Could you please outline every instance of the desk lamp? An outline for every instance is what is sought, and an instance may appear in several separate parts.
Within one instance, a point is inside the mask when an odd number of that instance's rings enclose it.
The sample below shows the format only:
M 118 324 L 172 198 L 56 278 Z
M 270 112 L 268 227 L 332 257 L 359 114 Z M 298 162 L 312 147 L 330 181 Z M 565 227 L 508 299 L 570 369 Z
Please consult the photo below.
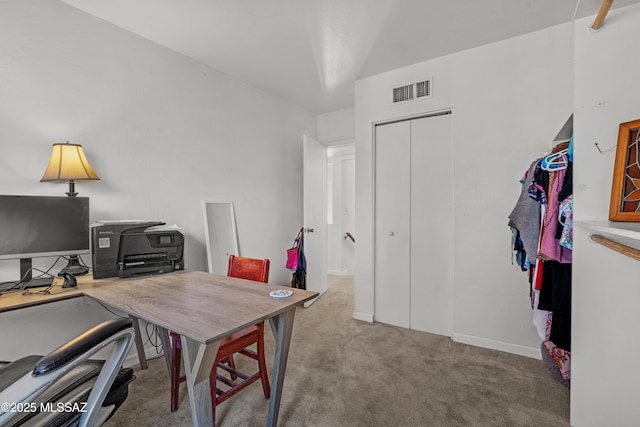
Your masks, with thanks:
M 75 181 L 91 181 L 100 179 L 90 165 L 84 153 L 81 145 L 75 144 L 70 144 L 68 141 L 63 144 L 59 143 L 53 144 L 52 151 L 49 163 L 40 182 L 46 182 L 69 183 L 69 191 L 65 193 L 71 197 L 76 196 L 75 185 Z M 87 274 L 88 268 L 80 264 L 78 255 L 70 255 L 68 264 L 61 270 L 60 274 L 65 273 L 69 273 L 75 276 Z

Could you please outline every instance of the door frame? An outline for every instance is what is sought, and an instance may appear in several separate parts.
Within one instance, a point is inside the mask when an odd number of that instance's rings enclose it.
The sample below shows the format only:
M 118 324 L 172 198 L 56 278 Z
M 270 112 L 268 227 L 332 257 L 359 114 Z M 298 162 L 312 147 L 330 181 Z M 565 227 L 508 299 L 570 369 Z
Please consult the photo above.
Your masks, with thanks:
M 355 142 L 354 138 L 349 140 L 345 140 L 334 144 L 330 142 L 327 146 L 327 161 L 329 164 L 334 158 L 334 173 L 336 165 L 340 166 L 342 179 L 340 191 L 344 199 L 344 177 L 342 174 L 342 170 L 344 166 L 344 162 L 348 160 L 355 162 L 356 157 L 355 152 Z M 352 268 L 348 271 L 344 269 L 338 270 L 332 270 L 330 267 L 329 257 L 328 260 L 328 275 L 353 275 L 354 265 L 354 261 L 352 261 Z M 353 154 L 340 154 L 336 156 L 330 156 L 329 151 L 333 149 L 341 149 L 343 148 L 349 148 L 353 150 Z M 340 239 L 342 244 L 344 241 L 344 232 L 347 231 L 354 233 L 354 229 L 348 230 L 344 230 L 344 222 L 342 216 L 340 222 L 342 227 Z M 341 266 L 344 267 L 344 249 L 341 243 L 340 247 L 340 254 Z M 331 248 L 331 236 L 328 235 L 328 252 Z M 329 201 L 329 189 L 328 187 L 327 196 L 327 204 Z M 332 197 L 335 199 L 335 193 L 332 193 Z M 354 177 L 353 184 L 355 188 L 355 179 Z M 355 196 L 353 201 L 355 206 Z M 334 226 L 336 220 L 334 216 Z
M 320 143 L 313 137 L 303 133 L 303 223 L 304 233 L 307 234 L 307 230 L 309 226 L 310 212 L 307 208 L 307 196 L 309 195 L 308 186 L 307 167 L 309 149 L 311 144 L 318 144 L 324 148 L 324 162 L 323 164 L 325 172 L 324 181 L 324 192 L 323 196 L 324 206 L 321 217 L 321 224 L 314 225 L 314 227 L 323 228 L 323 232 L 315 235 L 321 238 L 320 234 L 324 235 L 324 242 L 320 242 L 323 247 L 324 255 L 322 270 L 323 271 L 322 280 L 319 287 L 313 290 L 319 291 L 319 295 L 315 298 L 304 303 L 305 309 L 311 305 L 327 291 L 327 280 L 328 276 L 327 265 L 327 224 L 326 219 L 327 211 L 326 207 L 327 199 L 327 181 L 326 177 L 327 165 L 327 147 Z M 304 236 L 306 246 L 307 236 Z M 307 273 L 310 271 L 307 268 Z

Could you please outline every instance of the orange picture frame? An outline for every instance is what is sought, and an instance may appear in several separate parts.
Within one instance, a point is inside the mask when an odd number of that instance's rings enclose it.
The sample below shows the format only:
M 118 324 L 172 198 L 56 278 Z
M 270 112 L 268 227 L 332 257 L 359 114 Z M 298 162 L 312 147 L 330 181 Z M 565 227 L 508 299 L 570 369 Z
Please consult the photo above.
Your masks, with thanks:
M 640 119 L 623 123 L 619 125 L 618 139 L 612 182 L 609 216 L 609 221 L 624 222 L 640 222 Z

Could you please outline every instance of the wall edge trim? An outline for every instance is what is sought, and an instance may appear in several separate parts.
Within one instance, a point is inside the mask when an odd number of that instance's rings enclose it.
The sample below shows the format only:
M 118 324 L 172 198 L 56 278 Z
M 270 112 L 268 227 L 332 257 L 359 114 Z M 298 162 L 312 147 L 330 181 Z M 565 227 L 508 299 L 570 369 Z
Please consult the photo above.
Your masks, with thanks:
M 457 333 L 453 333 L 452 338 L 453 341 L 461 343 L 489 349 L 496 350 L 540 360 L 542 359 L 540 347 L 532 347 L 515 344 L 469 335 Z

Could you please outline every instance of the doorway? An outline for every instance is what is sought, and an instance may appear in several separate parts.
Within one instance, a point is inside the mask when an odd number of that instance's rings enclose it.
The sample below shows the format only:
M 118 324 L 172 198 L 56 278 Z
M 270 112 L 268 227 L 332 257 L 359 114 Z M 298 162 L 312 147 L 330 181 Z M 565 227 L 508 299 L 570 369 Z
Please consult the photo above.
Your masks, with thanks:
M 325 146 L 305 135 L 304 140 L 304 207 L 305 253 L 307 257 L 307 289 L 318 291 L 321 295 L 326 291 L 328 275 L 346 276 L 353 275 L 355 258 L 355 142 L 351 141 Z M 305 304 L 306 308 L 317 299 Z
M 353 142 L 336 146 L 329 146 L 327 150 L 328 167 L 327 182 L 327 212 L 328 234 L 328 274 L 340 276 L 347 275 L 353 275 L 354 269 L 355 241 L 355 146 Z

